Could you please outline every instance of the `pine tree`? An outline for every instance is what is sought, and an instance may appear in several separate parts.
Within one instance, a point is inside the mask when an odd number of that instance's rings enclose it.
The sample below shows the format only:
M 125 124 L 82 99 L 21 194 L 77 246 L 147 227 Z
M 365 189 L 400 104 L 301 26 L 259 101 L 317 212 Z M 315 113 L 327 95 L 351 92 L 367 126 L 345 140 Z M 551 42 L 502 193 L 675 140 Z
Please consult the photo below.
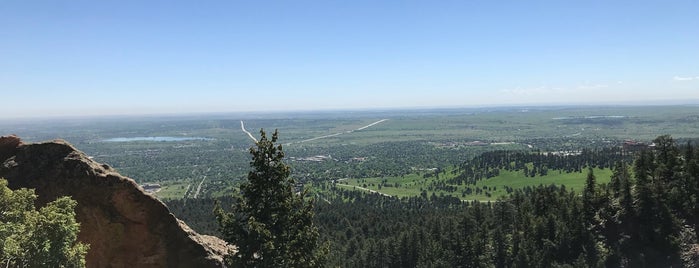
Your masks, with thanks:
M 634 205 L 636 213 L 636 219 L 633 226 L 635 235 L 631 237 L 634 247 L 630 265 L 634 267 L 639 266 L 654 267 L 678 263 L 678 223 L 667 203 L 667 183 L 662 177 L 666 170 L 662 163 L 667 161 L 667 154 L 666 150 L 660 150 L 656 154 L 646 151 L 641 152 L 634 165 L 634 174 L 636 178 Z
M 693 225 L 695 231 L 695 235 L 699 235 L 699 162 L 698 155 L 699 151 L 693 146 L 691 142 L 688 142 L 685 151 L 685 167 L 684 167 L 686 179 L 686 184 L 689 194 L 686 200 L 688 207 L 687 209 L 690 214 L 688 218 L 689 223 Z
M 585 186 L 582 193 L 583 211 L 587 224 L 592 224 L 594 221 L 594 217 L 596 213 L 597 209 L 597 200 L 598 196 L 596 186 L 596 178 L 591 167 L 588 170 L 588 174 L 586 180 Z
M 325 247 L 320 245 L 317 227 L 313 223 L 314 215 L 312 201 L 305 201 L 306 192 L 293 193 L 294 180 L 290 178 L 290 167 L 283 162 L 284 153 L 281 145 L 275 145 L 278 139 L 278 131 L 273 132 L 272 139 L 268 139 L 265 132 L 260 130 L 261 138 L 250 150 L 252 157 L 251 166 L 253 170 L 248 173 L 248 180 L 240 186 L 241 198 L 233 205 L 232 212 L 227 212 L 217 205 L 215 212 L 224 239 L 236 246 L 237 250 L 227 257 L 227 264 L 234 267 L 322 267 L 327 251 Z
M 627 266 L 629 251 L 631 247 L 629 238 L 634 233 L 631 228 L 631 224 L 634 215 L 633 198 L 631 190 L 629 170 L 625 162 L 621 161 L 616 163 L 611 179 L 610 186 L 611 194 L 607 192 L 606 201 L 603 206 L 604 217 L 602 217 L 603 229 L 602 233 L 604 237 L 608 252 L 605 264 L 608 267 L 622 267 Z
M 586 253 L 587 263 L 590 267 L 595 266 L 598 259 L 598 252 L 596 239 L 599 227 L 597 224 L 598 223 L 595 217 L 599 208 L 599 195 L 597 190 L 596 179 L 592 167 L 589 167 L 585 186 L 582 195 L 583 219 L 588 232 L 584 234 L 582 246 L 585 253 Z

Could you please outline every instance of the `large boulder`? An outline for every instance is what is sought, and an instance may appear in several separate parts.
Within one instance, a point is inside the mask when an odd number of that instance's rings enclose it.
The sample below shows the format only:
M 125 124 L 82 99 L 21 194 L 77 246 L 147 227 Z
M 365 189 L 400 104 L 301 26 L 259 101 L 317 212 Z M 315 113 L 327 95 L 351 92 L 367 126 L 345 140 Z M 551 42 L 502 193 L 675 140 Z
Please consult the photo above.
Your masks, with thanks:
M 0 176 L 8 180 L 10 188 L 34 188 L 38 197 L 38 205 L 42 205 L 61 196 L 70 196 L 78 202 L 76 209 L 76 218 L 81 225 L 78 240 L 91 245 L 86 258 L 88 267 L 224 267 L 222 257 L 229 248 L 221 239 L 211 236 L 199 235 L 175 217 L 161 201 L 145 192 L 131 179 L 120 175 L 107 165 L 99 164 L 63 140 L 23 145 L 16 136 L 0 137 Z

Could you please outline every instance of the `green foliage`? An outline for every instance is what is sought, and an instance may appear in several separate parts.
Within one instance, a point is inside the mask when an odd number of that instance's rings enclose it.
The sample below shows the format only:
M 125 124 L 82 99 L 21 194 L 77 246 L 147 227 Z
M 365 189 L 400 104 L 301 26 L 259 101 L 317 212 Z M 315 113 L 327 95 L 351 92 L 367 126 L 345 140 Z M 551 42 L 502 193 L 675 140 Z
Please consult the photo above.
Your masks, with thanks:
M 337 194 L 327 202 L 319 204 L 318 222 L 333 247 L 330 264 L 349 267 L 421 267 L 425 266 L 462 267 L 693 267 L 697 263 L 685 262 L 680 258 L 684 248 L 697 244 L 696 202 L 678 202 L 685 199 L 697 200 L 697 162 L 698 150 L 692 146 L 680 149 L 669 136 L 660 136 L 655 142 L 658 146 L 641 153 L 635 161 L 633 176 L 625 162 L 615 163 L 609 184 L 598 184 L 606 179 L 590 169 L 584 186 L 576 194 L 566 187 L 544 186 L 518 188 L 510 195 L 495 202 L 463 202 L 454 197 L 444 196 L 394 198 L 354 191 L 341 187 L 331 188 Z
M 593 169 L 592 173 L 570 173 L 576 176 L 576 187 L 572 190 L 568 182 L 558 185 L 521 186 L 493 202 L 464 202 L 458 197 L 445 194 L 404 195 L 396 198 L 354 190 L 339 183 L 326 185 L 326 190 L 316 192 L 324 200 L 315 204 L 315 223 L 319 228 L 322 239 L 330 242 L 331 251 L 328 257 L 327 267 L 695 267 L 694 263 L 680 257 L 693 252 L 685 250 L 698 244 L 697 235 L 699 203 L 695 202 L 699 194 L 699 150 L 694 146 L 677 146 L 668 135 L 655 143 L 665 145 L 648 148 L 637 156 L 633 164 L 622 161 L 612 164 L 613 170 Z M 361 183 L 378 184 L 382 179 L 371 180 L 350 179 L 341 181 L 353 185 Z M 567 173 L 549 172 L 547 176 L 524 177 L 520 180 L 538 180 L 550 176 L 559 178 Z M 433 180 L 417 176 L 406 176 L 399 184 L 407 186 L 413 180 Z M 515 172 L 503 171 L 496 177 L 481 180 L 476 183 L 486 183 Z M 389 178 L 382 190 L 398 189 L 392 181 L 403 178 Z M 194 206 L 198 200 L 189 200 L 187 206 Z M 442 180 L 450 179 L 449 175 L 440 174 Z M 376 186 L 366 186 L 376 190 Z
M 85 262 L 84 258 L 89 246 L 76 241 L 79 230 L 79 223 L 76 222 L 74 209 L 77 203 L 68 197 L 61 197 L 36 211 L 34 204 L 36 197 L 33 190 L 27 189 L 12 190 L 8 188 L 6 180 L 0 178 L 0 265 L 7 267 L 85 267 Z
M 271 140 L 267 138 L 265 132 L 261 130 L 261 138 L 250 150 L 252 157 L 251 166 L 253 170 L 248 173 L 248 180 L 240 186 L 242 198 L 236 201 L 231 212 L 226 212 L 218 206 L 215 211 L 224 239 L 238 247 L 227 259 L 228 265 L 244 267 L 323 267 L 326 250 L 319 243 L 319 233 L 313 222 L 313 202 L 305 200 L 305 192 L 297 193 L 293 192 L 294 180 L 290 178 L 290 167 L 283 162 L 284 154 L 281 145 L 275 145 L 278 139 L 278 132 L 273 133 Z

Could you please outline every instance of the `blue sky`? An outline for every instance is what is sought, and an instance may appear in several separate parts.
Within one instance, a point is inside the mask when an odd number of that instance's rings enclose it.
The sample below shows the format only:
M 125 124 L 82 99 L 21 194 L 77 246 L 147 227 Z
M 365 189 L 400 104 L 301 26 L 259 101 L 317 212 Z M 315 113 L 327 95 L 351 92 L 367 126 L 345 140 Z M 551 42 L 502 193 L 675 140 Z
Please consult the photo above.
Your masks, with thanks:
M 557 104 L 648 103 L 671 100 L 699 100 L 699 1 L 277 1 L 50 1 L 2 1 L 0 7 L 0 117 L 33 117 L 37 116 L 300 110 L 352 109 L 401 107 L 482 106 Z

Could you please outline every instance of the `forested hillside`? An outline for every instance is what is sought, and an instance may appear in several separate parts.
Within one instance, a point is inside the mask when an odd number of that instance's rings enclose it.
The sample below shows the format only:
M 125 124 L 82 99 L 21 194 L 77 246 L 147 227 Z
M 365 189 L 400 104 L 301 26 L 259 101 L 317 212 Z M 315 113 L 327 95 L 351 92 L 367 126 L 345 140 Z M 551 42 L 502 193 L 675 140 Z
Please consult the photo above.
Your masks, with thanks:
M 355 267 L 590 267 L 694 267 L 699 259 L 697 236 L 699 228 L 699 151 L 692 143 L 679 146 L 670 136 L 660 136 L 654 142 L 654 147 L 637 153 L 633 162 L 618 161 L 614 164 L 612 177 L 609 184 L 599 184 L 593 172 L 589 168 L 585 188 L 581 191 L 572 191 L 564 187 L 542 185 L 513 191 L 510 195 L 495 202 L 465 202 L 450 196 L 419 196 L 407 198 L 396 198 L 345 189 L 338 187 L 330 189 L 327 198 L 316 200 L 316 220 L 323 238 L 331 242 L 330 266 Z M 187 211 L 181 210 L 183 201 L 171 201 L 170 206 L 175 213 L 196 227 L 201 226 L 204 232 L 215 232 L 209 225 L 196 223 L 213 222 L 213 216 L 201 212 L 211 211 L 212 201 L 200 200 L 187 200 Z

